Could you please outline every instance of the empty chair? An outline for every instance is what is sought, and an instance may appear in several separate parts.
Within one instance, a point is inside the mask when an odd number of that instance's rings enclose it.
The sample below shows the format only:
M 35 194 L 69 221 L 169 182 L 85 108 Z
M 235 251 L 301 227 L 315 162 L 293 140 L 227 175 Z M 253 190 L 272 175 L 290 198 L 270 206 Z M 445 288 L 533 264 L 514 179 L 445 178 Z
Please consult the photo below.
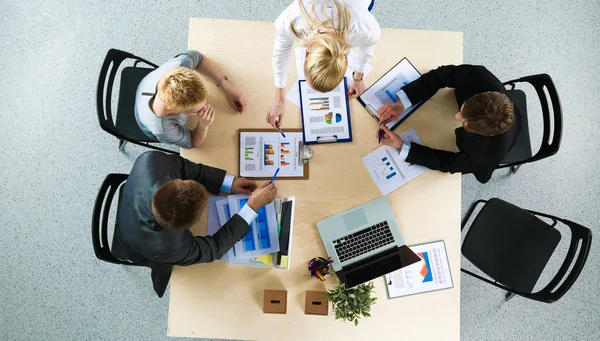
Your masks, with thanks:
M 462 230 L 479 204 L 485 203 L 468 230 L 462 245 L 462 254 L 475 266 L 493 280 L 490 280 L 465 269 L 461 271 L 507 291 L 506 301 L 516 295 L 551 304 L 561 298 L 572 286 L 581 272 L 589 254 L 592 239 L 592 235 L 589 229 L 571 221 L 532 211 L 525 210 L 502 200 L 495 198 L 488 200 L 479 200 L 472 205 L 462 224 Z M 561 233 L 554 227 L 559 222 L 567 225 L 571 232 L 571 240 L 566 257 L 557 273 L 545 287 L 537 292 L 532 292 L 561 238 Z M 537 216 L 552 219 L 552 225 L 541 220 Z M 568 271 L 573 262 L 573 268 Z

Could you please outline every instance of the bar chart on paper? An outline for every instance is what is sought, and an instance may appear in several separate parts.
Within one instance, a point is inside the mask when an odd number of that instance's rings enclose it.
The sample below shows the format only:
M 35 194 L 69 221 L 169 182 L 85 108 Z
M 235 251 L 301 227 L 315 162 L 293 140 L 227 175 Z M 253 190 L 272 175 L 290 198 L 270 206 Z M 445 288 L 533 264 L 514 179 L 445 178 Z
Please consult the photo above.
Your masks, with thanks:
M 271 177 L 277 168 L 280 167 L 279 177 L 297 177 L 304 175 L 304 166 L 299 164 L 299 145 L 302 140 L 302 132 L 287 132 L 285 138 L 278 132 L 240 132 L 240 176 L 251 177 Z
M 383 195 L 386 195 L 425 172 L 427 168 L 421 166 L 409 164 L 400 158 L 400 151 L 388 146 L 382 146 L 362 158 L 363 163 Z M 401 135 L 402 140 L 417 143 L 422 143 L 413 128 L 409 131 Z
M 384 177 L 388 180 L 392 179 L 393 177 L 397 176 L 397 172 L 395 170 L 394 165 L 391 164 L 392 161 L 387 156 L 383 156 L 385 157 L 381 158 L 381 162 L 377 164 L 379 166 L 379 170 L 381 171 L 377 172 L 383 177 Z

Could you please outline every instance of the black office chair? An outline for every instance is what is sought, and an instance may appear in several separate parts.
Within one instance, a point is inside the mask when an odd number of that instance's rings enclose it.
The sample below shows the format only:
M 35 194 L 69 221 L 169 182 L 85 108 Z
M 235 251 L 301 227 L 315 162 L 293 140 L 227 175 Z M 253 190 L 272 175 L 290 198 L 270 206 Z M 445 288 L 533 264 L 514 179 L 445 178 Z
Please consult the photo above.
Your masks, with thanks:
M 106 177 L 101 186 L 94 206 L 92 221 L 92 240 L 95 254 L 98 259 L 116 264 L 140 266 L 138 264 L 118 259 L 111 252 L 109 247 L 107 230 L 110 208 L 114 196 L 117 190 L 123 182 L 127 180 L 128 174 L 111 174 Z M 118 197 L 118 207 L 120 205 L 122 194 L 122 185 Z
M 591 230 L 576 223 L 549 215 L 523 209 L 497 198 L 487 200 L 479 200 L 472 205 L 462 224 L 463 229 L 476 208 L 480 203 L 485 203 L 468 230 L 462 245 L 462 255 L 493 280 L 488 279 L 462 268 L 460 271 L 507 291 L 505 302 L 516 295 L 551 304 L 561 298 L 572 286 L 581 272 L 589 254 L 592 238 Z M 561 234 L 555 227 L 558 221 L 569 227 L 572 235 L 569 248 L 566 257 L 557 273 L 545 287 L 537 292 L 532 292 L 545 267 L 553 253 L 561 238 Z M 553 224 L 549 225 L 536 216 L 552 219 Z M 578 247 L 580 252 L 575 258 Z M 573 268 L 568 271 L 573 262 Z
M 102 129 L 112 135 L 119 139 L 119 150 L 122 150 L 126 142 L 129 142 L 168 153 L 179 154 L 178 152 L 162 148 L 152 144 L 160 142 L 147 136 L 140 128 L 135 118 L 134 110 L 136 90 L 141 80 L 158 66 L 144 59 L 127 52 L 115 49 L 110 49 L 105 57 L 100 74 L 97 90 L 97 113 L 99 122 Z M 120 75 L 119 100 L 118 98 L 116 121 L 113 121 L 111 102 L 114 80 L 120 65 L 127 59 L 131 59 L 135 60 L 134 66 L 125 67 Z M 153 68 L 141 67 L 137 67 L 140 62 L 150 66 Z
M 546 74 L 538 74 L 508 81 L 502 84 L 512 86 L 506 93 L 520 113 L 521 119 L 521 130 L 514 145 L 501 163 L 497 168 L 503 168 L 510 167 L 514 175 L 522 164 L 528 163 L 543 159 L 556 154 L 559 149 L 562 135 L 562 111 L 560 101 L 554 84 L 550 76 Z M 521 90 L 515 89 L 516 83 L 526 82 L 531 84 L 535 89 L 538 95 L 542 109 L 543 120 L 544 124 L 543 129 L 543 136 L 540 149 L 535 155 L 532 154 L 527 111 L 527 104 L 525 93 Z M 544 91 L 544 87 L 548 91 L 553 111 L 551 116 L 548 103 L 548 99 Z M 552 125 L 553 129 L 552 138 L 551 136 Z

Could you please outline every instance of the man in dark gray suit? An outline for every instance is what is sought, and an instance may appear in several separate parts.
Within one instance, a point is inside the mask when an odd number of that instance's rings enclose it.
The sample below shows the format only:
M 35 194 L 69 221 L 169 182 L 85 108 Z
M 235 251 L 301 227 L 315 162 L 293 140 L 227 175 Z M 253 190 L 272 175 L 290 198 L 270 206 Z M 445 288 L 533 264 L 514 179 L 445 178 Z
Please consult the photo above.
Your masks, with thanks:
M 259 187 L 253 181 L 228 175 L 224 170 L 194 163 L 179 156 L 151 151 L 143 154 L 138 158 L 123 188 L 113 240 L 112 253 L 119 258 L 150 267 L 154 288 L 159 297 L 163 296 L 171 275 L 172 265 L 188 265 L 211 262 L 220 258 L 249 231 L 249 224 L 256 218 L 258 209 L 274 200 L 277 193 L 276 187 L 268 182 Z M 209 200 L 208 192 L 216 194 L 224 192 L 252 194 L 246 205 L 212 236 L 193 236 L 189 228 L 198 222 Z

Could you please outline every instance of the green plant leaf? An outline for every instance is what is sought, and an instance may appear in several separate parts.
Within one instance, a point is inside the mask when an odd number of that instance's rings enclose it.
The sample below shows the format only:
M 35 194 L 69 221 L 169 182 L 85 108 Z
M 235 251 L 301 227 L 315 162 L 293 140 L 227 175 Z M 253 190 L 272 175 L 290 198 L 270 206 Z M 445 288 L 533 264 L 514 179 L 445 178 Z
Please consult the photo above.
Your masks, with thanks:
M 357 326 L 358 326 L 359 320 L 357 319 L 354 320 L 354 325 Z

